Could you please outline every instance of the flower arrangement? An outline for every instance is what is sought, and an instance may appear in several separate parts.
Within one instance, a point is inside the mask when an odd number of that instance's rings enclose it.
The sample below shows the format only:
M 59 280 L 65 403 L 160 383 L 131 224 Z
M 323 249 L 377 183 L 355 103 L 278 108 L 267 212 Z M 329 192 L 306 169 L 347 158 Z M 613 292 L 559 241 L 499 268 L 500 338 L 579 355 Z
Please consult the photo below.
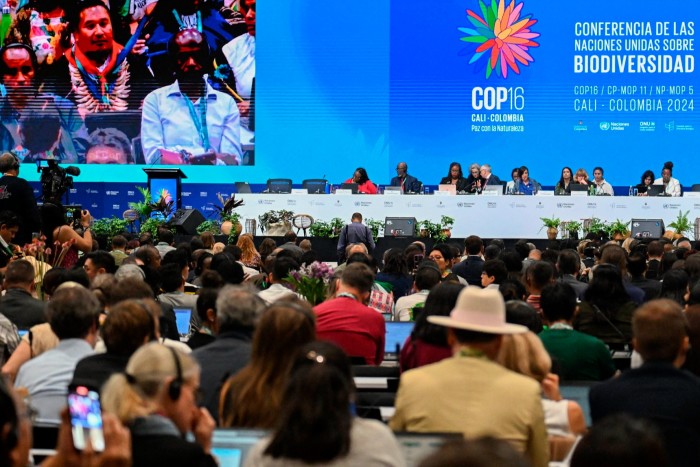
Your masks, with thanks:
M 297 271 L 291 271 L 289 275 L 283 280 L 287 283 L 290 284 L 293 290 L 304 297 L 310 304 L 315 305 L 320 304 L 325 298 L 327 286 L 333 275 L 333 269 L 325 263 L 316 261 L 308 265 L 304 265 Z
M 35 283 L 39 299 L 43 301 L 45 298 L 43 287 L 43 281 L 45 273 L 52 268 L 60 266 L 71 247 L 75 242 L 75 238 L 63 243 L 56 241 L 54 242 L 53 249 L 46 245 L 46 237 L 42 236 L 39 238 L 34 238 L 31 243 L 25 245 L 22 251 L 25 259 L 31 263 L 35 271 Z

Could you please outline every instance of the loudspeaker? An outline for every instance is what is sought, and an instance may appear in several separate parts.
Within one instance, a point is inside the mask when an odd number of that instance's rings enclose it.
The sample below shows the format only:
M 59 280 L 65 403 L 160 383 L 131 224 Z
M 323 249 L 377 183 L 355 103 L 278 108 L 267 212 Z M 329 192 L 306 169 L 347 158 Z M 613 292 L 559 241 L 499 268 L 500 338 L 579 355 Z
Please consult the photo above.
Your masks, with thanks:
M 416 219 L 412 217 L 411 218 L 401 217 L 385 217 L 384 237 L 392 236 L 393 237 L 415 237 Z
M 207 219 L 196 209 L 178 209 L 173 215 L 169 225 L 175 227 L 178 233 L 189 235 L 197 235 L 196 228 Z
M 631 237 L 637 239 L 643 239 L 647 238 L 652 239 L 657 239 L 661 237 L 665 230 L 663 219 L 632 219 L 631 224 Z

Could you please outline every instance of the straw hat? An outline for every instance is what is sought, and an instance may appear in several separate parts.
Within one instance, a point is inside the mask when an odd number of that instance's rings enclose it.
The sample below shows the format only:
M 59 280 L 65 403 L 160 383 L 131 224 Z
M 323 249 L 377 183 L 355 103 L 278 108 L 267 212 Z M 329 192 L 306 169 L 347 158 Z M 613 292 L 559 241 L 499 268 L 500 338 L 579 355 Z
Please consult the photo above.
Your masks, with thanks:
M 460 291 L 455 307 L 451 312 L 449 317 L 445 316 L 431 316 L 427 318 L 429 322 L 438 325 L 453 328 L 492 334 L 516 334 L 526 332 L 528 328 L 521 325 L 506 323 L 505 305 L 501 293 L 495 289 L 484 289 L 474 286 L 469 286 Z

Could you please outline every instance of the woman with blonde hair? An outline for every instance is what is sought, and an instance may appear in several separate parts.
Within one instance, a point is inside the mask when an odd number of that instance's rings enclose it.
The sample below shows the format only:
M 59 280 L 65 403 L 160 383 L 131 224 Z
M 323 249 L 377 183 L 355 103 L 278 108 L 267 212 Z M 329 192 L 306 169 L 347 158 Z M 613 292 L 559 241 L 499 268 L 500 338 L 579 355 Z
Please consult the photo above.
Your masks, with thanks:
M 242 250 L 241 262 L 246 266 L 252 268 L 259 269 L 261 265 L 261 255 L 257 250 L 253 242 L 253 236 L 249 232 L 244 234 L 240 235 L 236 245 Z
M 586 170 L 582 168 L 580 168 L 575 172 L 574 183 L 577 184 L 582 185 L 589 186 L 590 184 L 589 176 Z
M 125 372 L 112 375 L 102 390 L 103 410 L 113 414 L 131 430 L 133 466 L 167 465 L 172 466 L 217 466 L 216 460 L 211 455 L 212 436 L 215 425 L 214 420 L 206 409 L 198 407 L 197 402 L 199 390 L 200 368 L 191 357 L 159 343 L 150 343 L 138 349 L 129 360 Z M 189 433 L 193 434 L 195 442 L 186 441 L 184 437 Z
M 282 394 L 298 349 L 316 338 L 315 317 L 309 304 L 300 300 L 278 301 L 263 313 L 253 335 L 252 351 L 250 363 L 225 382 L 221 390 L 219 409 L 219 419 L 221 426 L 269 429 L 275 425 L 282 404 Z
M 503 366 L 513 371 L 530 377 L 541 383 L 543 391 L 542 401 L 548 435 L 574 435 L 586 433 L 586 426 L 581 407 L 576 402 L 563 399 L 559 390 L 559 379 L 557 375 L 551 373 L 551 359 L 538 336 L 531 332 L 521 334 L 505 335 L 497 360 Z

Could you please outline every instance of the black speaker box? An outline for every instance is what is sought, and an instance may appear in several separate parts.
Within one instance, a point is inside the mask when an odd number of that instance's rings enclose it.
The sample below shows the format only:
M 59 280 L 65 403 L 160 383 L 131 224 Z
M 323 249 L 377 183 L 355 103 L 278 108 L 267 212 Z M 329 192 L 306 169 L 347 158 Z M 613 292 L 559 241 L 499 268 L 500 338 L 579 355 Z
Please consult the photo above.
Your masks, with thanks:
M 661 237 L 665 230 L 663 219 L 632 219 L 631 224 L 631 237 L 637 239 L 657 239 Z
M 385 217 L 384 237 L 414 237 L 416 228 L 416 219 L 412 217 L 411 218 L 405 217 Z
M 177 233 L 189 235 L 197 235 L 196 228 L 207 219 L 196 209 L 178 209 L 173 215 L 170 221 L 170 225 L 176 228 Z

